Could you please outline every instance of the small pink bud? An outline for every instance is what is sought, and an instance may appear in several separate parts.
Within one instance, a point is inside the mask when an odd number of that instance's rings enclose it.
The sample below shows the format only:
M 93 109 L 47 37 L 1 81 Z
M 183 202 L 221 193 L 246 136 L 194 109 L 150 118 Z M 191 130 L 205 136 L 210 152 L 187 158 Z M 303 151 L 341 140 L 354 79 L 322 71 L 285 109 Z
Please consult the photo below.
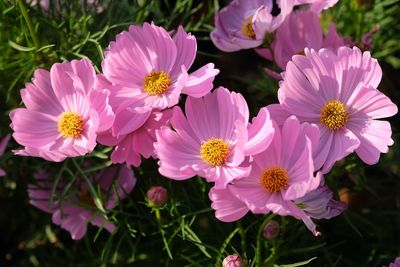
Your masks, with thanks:
M 243 267 L 245 266 L 243 261 L 241 257 L 239 255 L 233 254 L 235 255 L 230 255 L 225 258 L 222 263 L 222 267 Z
M 263 236 L 268 240 L 272 240 L 276 238 L 279 234 L 280 230 L 280 226 L 278 222 L 274 220 L 270 220 L 265 226 L 263 230 Z
M 164 187 L 160 186 L 152 186 L 147 192 L 147 196 L 149 203 L 155 206 L 161 206 L 165 204 L 167 202 L 168 198 L 168 193 L 166 189 Z

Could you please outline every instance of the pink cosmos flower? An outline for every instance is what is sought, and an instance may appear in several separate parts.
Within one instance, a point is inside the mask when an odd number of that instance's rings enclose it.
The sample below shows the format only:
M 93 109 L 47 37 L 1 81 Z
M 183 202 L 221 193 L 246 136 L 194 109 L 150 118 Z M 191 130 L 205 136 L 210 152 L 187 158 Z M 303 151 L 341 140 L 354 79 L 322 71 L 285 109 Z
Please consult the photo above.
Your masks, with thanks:
M 325 10 L 335 5 L 339 0 L 294 0 L 294 5 L 300 5 L 309 4 L 311 5 L 309 10 L 315 13 L 319 13 L 323 10 Z
M 318 15 L 310 11 L 300 11 L 291 12 L 276 32 L 275 38 L 271 45 L 271 48 L 256 49 L 257 53 L 269 60 L 273 60 L 277 66 L 284 70 L 286 66 L 287 62 L 289 62 L 293 55 L 300 54 L 304 54 L 304 50 L 306 47 L 318 50 L 321 48 L 327 48 L 336 52 L 339 47 L 347 45 L 347 41 L 336 33 L 335 24 L 332 23 L 326 36 L 324 36 Z M 273 51 L 273 55 L 271 54 L 271 50 Z
M 226 188 L 237 198 L 246 204 L 247 207 L 254 213 L 268 214 L 271 211 L 282 216 L 290 215 L 302 220 L 305 215 L 303 211 L 297 207 L 294 201 L 304 196 L 318 187 L 323 176 L 318 172 L 314 177 L 314 167 L 312 155 L 312 145 L 318 142 L 319 135 L 317 126 L 305 123 L 301 125 L 296 117 L 292 116 L 286 120 L 281 129 L 275 125 L 275 132 L 273 140 L 271 144 L 265 151 L 253 156 L 252 168 L 250 174 L 246 177 L 236 180 Z
M 155 143 L 156 153 L 159 159 L 160 173 L 169 178 L 177 180 L 184 180 L 196 175 L 204 176 L 208 182 L 215 182 L 216 188 L 220 189 L 224 187 L 235 179 L 248 175 L 250 168 L 246 163 L 248 160 L 247 156 L 258 154 L 267 148 L 271 141 L 274 132 L 267 108 L 262 108 L 252 122 L 248 124 L 249 114 L 248 106 L 241 94 L 230 92 L 225 88 L 221 87 L 202 98 L 188 97 L 185 104 L 186 118 L 179 107 L 173 108 L 173 115 L 170 123 L 172 127 L 164 127 L 156 131 L 157 143 Z
M 215 13 L 215 29 L 212 31 L 210 36 L 215 46 L 221 50 L 227 52 L 231 52 L 260 46 L 268 33 L 271 33 L 279 27 L 285 19 L 288 14 L 292 11 L 294 0 L 283 0 L 277 1 L 280 11 L 279 15 L 275 16 L 272 15 L 272 11 L 274 7 L 274 1 L 270 0 L 233 0 L 229 5 L 223 8 L 218 12 Z
M 21 96 L 26 108 L 18 108 L 11 111 L 10 116 L 12 122 L 10 126 L 14 130 L 13 137 L 20 144 L 26 147 L 22 150 L 13 151 L 15 154 L 27 156 L 37 156 L 52 161 L 61 161 L 68 157 L 74 157 L 83 155 L 92 151 L 96 144 L 97 134 L 107 130 L 112 126 L 114 115 L 108 103 L 109 90 L 93 90 L 96 77 L 94 69 L 88 60 L 83 59 L 54 64 L 49 72 L 41 69 L 35 71 L 32 83 L 27 83 L 25 89 L 21 89 Z
M 1 157 L 4 153 L 11 138 L 11 136 L 12 135 L 8 134 L 3 138 L 1 139 L 0 144 L 0 155 Z M 4 170 L 0 168 L 0 176 L 5 176 L 6 174 Z
M 371 58 L 369 51 L 363 53 L 356 47 L 352 48 L 342 47 L 335 53 L 326 49 L 322 49 L 317 52 L 313 50 L 305 49 L 305 56 L 295 55 L 288 64 L 278 92 L 279 104 L 275 104 L 268 107 L 272 117 L 280 123 L 293 113 L 302 122 L 316 123 L 320 130 L 320 141 L 315 153 L 315 164 L 317 169 L 323 165 L 323 173 L 328 172 L 336 161 L 341 159 L 354 151 L 366 164 L 374 164 L 378 162 L 381 153 L 388 153 L 388 147 L 394 143 L 391 137 L 391 128 L 388 121 L 377 120 L 395 115 L 398 110 L 396 105 L 387 97 L 376 89 L 381 79 L 382 71 L 376 59 Z
M 195 37 L 185 32 L 181 25 L 172 37 L 164 28 L 145 22 L 143 26 L 130 26 L 128 31 L 124 31 L 118 35 L 115 42 L 111 42 L 105 54 L 105 58 L 102 63 L 102 67 L 105 78 L 115 86 L 111 93 L 113 98 L 120 99 L 116 112 L 117 121 L 121 112 L 127 108 L 133 109 L 138 108 L 143 112 L 143 107 L 161 109 L 177 105 L 181 93 L 196 97 L 204 96 L 212 89 L 214 78 L 219 72 L 211 62 L 190 74 L 187 72 L 193 63 L 196 55 L 197 45 Z M 117 129 L 114 135 L 120 135 L 119 130 Z
M 87 229 L 87 222 L 99 227 L 103 227 L 110 233 L 114 231 L 115 225 L 111 222 L 107 220 L 106 216 L 98 211 L 88 190 L 86 183 L 81 182 L 78 187 L 79 193 L 75 195 L 71 195 L 66 198 L 61 197 L 63 182 L 61 182 L 56 189 L 53 203 L 50 203 L 53 181 L 42 177 L 42 179 L 37 179 L 37 184 L 28 186 L 28 192 L 30 199 L 30 203 L 34 206 L 42 210 L 52 214 L 53 223 L 59 225 L 64 229 L 70 232 L 72 239 L 77 240 L 81 239 L 86 233 Z M 117 205 L 119 200 L 124 199 L 134 188 L 136 180 L 131 169 L 124 165 L 119 168 L 115 165 L 105 170 L 90 178 L 94 185 L 98 184 L 101 190 L 103 200 L 105 209 L 110 210 Z
M 156 157 L 154 149 L 154 144 L 156 141 L 156 131 L 162 127 L 167 125 L 172 115 L 172 110 L 156 111 L 152 111 L 143 113 L 139 113 L 134 110 L 125 110 L 126 117 L 126 121 L 139 119 L 143 117 L 142 124 L 136 123 L 138 129 L 131 128 L 128 133 L 121 135 L 117 137 L 113 136 L 111 131 L 98 136 L 98 142 L 107 146 L 115 146 L 115 148 L 111 155 L 111 159 L 113 163 L 125 163 L 138 167 L 141 163 L 141 155 L 145 158 Z

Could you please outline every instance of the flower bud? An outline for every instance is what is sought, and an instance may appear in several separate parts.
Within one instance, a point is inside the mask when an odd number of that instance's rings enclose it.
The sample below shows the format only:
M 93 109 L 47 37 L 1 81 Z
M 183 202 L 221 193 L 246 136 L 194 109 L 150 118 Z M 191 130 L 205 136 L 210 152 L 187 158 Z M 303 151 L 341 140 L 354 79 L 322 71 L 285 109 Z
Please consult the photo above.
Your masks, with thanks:
M 274 220 L 270 220 L 265 226 L 263 230 L 263 236 L 268 240 L 272 240 L 276 238 L 279 234 L 280 230 L 280 226 L 278 222 Z
M 222 267 L 243 267 L 245 266 L 243 261 L 241 257 L 239 255 L 233 254 L 235 255 L 229 255 L 224 259 L 222 263 Z
M 160 186 L 152 186 L 147 192 L 147 197 L 150 204 L 156 206 L 161 206 L 165 204 L 167 202 L 168 198 L 168 193 L 166 189 L 164 187 Z

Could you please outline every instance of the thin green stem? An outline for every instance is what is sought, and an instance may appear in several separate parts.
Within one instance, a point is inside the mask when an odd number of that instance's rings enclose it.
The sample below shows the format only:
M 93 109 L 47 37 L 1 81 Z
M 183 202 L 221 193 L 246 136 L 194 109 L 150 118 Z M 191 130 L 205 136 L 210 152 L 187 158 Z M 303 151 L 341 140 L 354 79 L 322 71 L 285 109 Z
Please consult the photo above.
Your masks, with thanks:
M 266 218 L 260 226 L 257 233 L 257 241 L 255 263 L 256 263 L 255 266 L 261 266 L 260 261 L 261 263 L 261 259 L 262 241 L 261 243 L 263 236 L 263 230 L 265 226 L 271 219 L 275 217 L 275 214 L 271 214 Z
M 26 23 L 30 32 L 35 48 L 38 49 L 40 48 L 40 44 L 37 36 L 35 32 L 31 21 L 29 17 L 26 9 L 22 0 L 17 0 L 22 16 L 23 16 Z
M 238 225 L 239 231 L 241 239 L 241 250 L 242 250 L 241 254 L 246 263 L 247 262 L 246 245 L 246 235 L 245 231 L 241 222 L 239 220 Z
M 92 183 L 86 174 L 84 173 L 79 164 L 76 160 L 75 158 L 71 158 L 74 164 L 78 171 L 81 175 L 85 181 L 88 187 L 89 191 L 92 196 L 94 203 L 99 210 L 104 214 L 106 213 L 106 211 L 103 205 L 102 201 L 96 191 Z
M 157 207 L 154 208 L 155 212 L 156 218 L 158 224 L 159 230 L 162 236 L 163 243 L 168 255 L 171 260 L 173 259 L 172 253 L 169 247 L 169 245 L 166 237 L 165 232 L 162 225 L 162 220 L 160 211 L 161 210 Z

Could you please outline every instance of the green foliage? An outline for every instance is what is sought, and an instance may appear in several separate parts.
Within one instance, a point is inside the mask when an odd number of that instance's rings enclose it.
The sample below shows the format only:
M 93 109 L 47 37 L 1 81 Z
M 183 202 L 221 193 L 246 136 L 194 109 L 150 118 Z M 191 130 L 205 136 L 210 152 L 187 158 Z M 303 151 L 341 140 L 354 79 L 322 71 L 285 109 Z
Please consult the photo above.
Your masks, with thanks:
M 391 64 L 394 68 L 399 69 L 400 65 L 399 55 L 400 51 L 400 17 L 399 0 L 340 0 L 339 4 L 327 11 L 325 18 L 327 22 L 334 21 L 342 34 L 352 37 L 355 44 L 361 44 L 363 35 L 371 31 L 376 31 L 373 35 L 372 51 L 373 57 Z

